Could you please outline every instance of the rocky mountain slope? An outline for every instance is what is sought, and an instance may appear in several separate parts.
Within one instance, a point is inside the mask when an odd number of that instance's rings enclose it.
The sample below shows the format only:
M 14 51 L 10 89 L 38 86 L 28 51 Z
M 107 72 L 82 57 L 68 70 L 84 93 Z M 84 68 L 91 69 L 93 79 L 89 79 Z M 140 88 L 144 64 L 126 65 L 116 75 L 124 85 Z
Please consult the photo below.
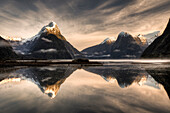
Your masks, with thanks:
M 78 57 L 80 54 L 80 52 L 70 44 L 62 34 L 61 34 L 59 29 L 58 28 L 56 23 L 54 22 L 50 22 L 49 25 L 44 26 L 37 35 L 36 35 L 27 41 L 22 45 L 17 48 L 22 53 L 24 53 L 24 59 L 70 59 Z
M 1 37 L 0 38 L 0 60 L 9 60 L 18 58 L 18 55 L 14 52 L 12 47 L 11 46 L 9 42 Z
M 97 45 L 90 47 L 87 48 L 81 51 L 83 55 L 87 58 L 97 59 L 106 58 L 110 58 L 110 53 L 112 44 L 116 41 L 115 40 L 110 38 L 106 38 L 103 42 Z
M 121 32 L 118 36 L 117 40 L 115 42 L 112 46 L 111 51 L 111 58 L 116 59 L 132 59 L 139 58 L 144 50 L 147 46 L 148 45 L 146 39 L 143 37 L 139 37 L 141 36 L 134 37 L 128 33 L 124 32 Z
M 147 47 L 145 51 L 143 53 L 141 57 L 144 58 L 170 58 L 170 19 L 167 25 L 165 30 L 164 31 L 162 35 L 155 39 L 153 43 Z

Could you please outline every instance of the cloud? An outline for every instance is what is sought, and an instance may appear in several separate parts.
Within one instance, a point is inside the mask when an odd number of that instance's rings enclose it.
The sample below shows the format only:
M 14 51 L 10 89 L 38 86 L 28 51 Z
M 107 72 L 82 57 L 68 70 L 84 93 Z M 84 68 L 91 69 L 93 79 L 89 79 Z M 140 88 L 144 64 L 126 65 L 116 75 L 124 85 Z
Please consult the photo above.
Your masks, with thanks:
M 27 1 L 19 0 L 15 0 L 11 1 L 7 0 L 0 0 L 0 34 L 4 35 L 21 37 L 28 38 L 33 36 L 38 33 L 41 28 L 46 25 L 51 21 L 55 21 L 59 27 L 62 33 L 67 39 L 69 41 L 78 49 L 82 49 L 91 45 L 94 45 L 108 37 L 112 37 L 112 36 L 116 37 L 122 31 L 126 31 L 131 33 L 136 36 L 139 33 L 147 33 L 158 30 L 163 31 L 168 21 L 170 12 L 170 0 L 141 0 L 92 0 L 47 0 L 31 0 Z M 88 39 L 92 39 L 91 43 Z M 85 47 L 85 43 L 90 42 L 88 43 Z M 82 37 L 76 37 L 80 35 Z

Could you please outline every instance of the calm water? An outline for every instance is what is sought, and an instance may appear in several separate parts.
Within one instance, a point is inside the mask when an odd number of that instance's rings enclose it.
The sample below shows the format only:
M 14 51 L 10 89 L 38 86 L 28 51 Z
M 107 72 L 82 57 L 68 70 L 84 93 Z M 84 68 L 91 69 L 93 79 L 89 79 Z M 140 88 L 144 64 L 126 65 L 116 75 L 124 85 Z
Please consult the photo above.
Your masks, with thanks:
M 130 62 L 106 62 L 106 66 L 90 67 L 82 67 L 77 65 L 67 66 L 59 66 L 37 67 L 23 67 L 1 68 L 0 71 L 0 113 L 115 113 L 121 113 L 125 112 L 130 113 L 142 113 L 146 112 L 151 113 L 170 113 L 170 100 L 168 94 L 170 95 L 170 66 L 167 62 L 147 63 L 135 62 L 128 63 Z

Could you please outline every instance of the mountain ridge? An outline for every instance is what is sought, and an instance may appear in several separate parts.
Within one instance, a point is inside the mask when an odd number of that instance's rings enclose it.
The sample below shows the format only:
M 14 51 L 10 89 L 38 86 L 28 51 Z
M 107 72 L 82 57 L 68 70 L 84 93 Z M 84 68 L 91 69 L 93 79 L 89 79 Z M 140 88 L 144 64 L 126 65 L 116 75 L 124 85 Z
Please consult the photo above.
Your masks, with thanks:
M 141 57 L 142 58 L 170 58 L 170 20 L 169 18 L 169 22 L 168 22 L 166 27 L 162 35 L 156 38 L 151 45 L 149 45 L 143 53 Z

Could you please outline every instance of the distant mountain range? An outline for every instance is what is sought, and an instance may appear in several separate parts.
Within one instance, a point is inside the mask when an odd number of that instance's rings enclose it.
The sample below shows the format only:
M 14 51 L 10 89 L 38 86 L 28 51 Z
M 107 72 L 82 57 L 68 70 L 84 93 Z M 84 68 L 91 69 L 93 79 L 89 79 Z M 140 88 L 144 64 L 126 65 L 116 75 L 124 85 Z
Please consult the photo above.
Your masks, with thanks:
M 134 37 L 128 33 L 124 32 L 121 32 L 118 36 L 118 37 L 116 40 L 114 37 L 114 40 L 110 38 L 106 38 L 103 42 L 97 45 L 90 47 L 87 48 L 81 51 L 83 55 L 87 58 L 96 59 L 129 59 L 139 58 L 142 53 L 144 50 L 148 45 L 147 37 L 146 39 L 143 35 L 139 35 L 135 37 Z M 150 39 L 149 37 L 148 39 Z
M 1 54 L 0 58 L 1 60 L 10 59 L 19 59 L 17 58 L 24 59 L 72 59 L 79 58 L 100 59 L 133 59 L 140 58 L 142 54 L 142 58 L 169 58 L 170 56 L 170 40 L 169 35 L 170 31 L 170 27 L 169 22 L 164 32 L 161 36 L 159 36 L 160 32 L 159 31 L 155 31 L 155 32 L 143 35 L 132 36 L 132 35 L 126 32 L 120 32 L 117 38 L 106 38 L 104 41 L 97 45 L 89 47 L 85 49 L 80 52 L 69 43 L 66 39 L 61 33 L 56 23 L 54 22 L 50 22 L 50 23 L 42 28 L 38 34 L 37 34 L 33 37 L 25 41 L 20 42 L 18 41 L 8 41 L 0 37 L 0 44 Z
M 151 46 L 150 44 L 148 48 L 146 48 L 146 49 L 143 53 L 141 57 L 144 58 L 170 58 L 170 19 L 167 25 L 165 30 L 164 30 L 163 34 L 154 40 L 152 44 L 151 42 Z

